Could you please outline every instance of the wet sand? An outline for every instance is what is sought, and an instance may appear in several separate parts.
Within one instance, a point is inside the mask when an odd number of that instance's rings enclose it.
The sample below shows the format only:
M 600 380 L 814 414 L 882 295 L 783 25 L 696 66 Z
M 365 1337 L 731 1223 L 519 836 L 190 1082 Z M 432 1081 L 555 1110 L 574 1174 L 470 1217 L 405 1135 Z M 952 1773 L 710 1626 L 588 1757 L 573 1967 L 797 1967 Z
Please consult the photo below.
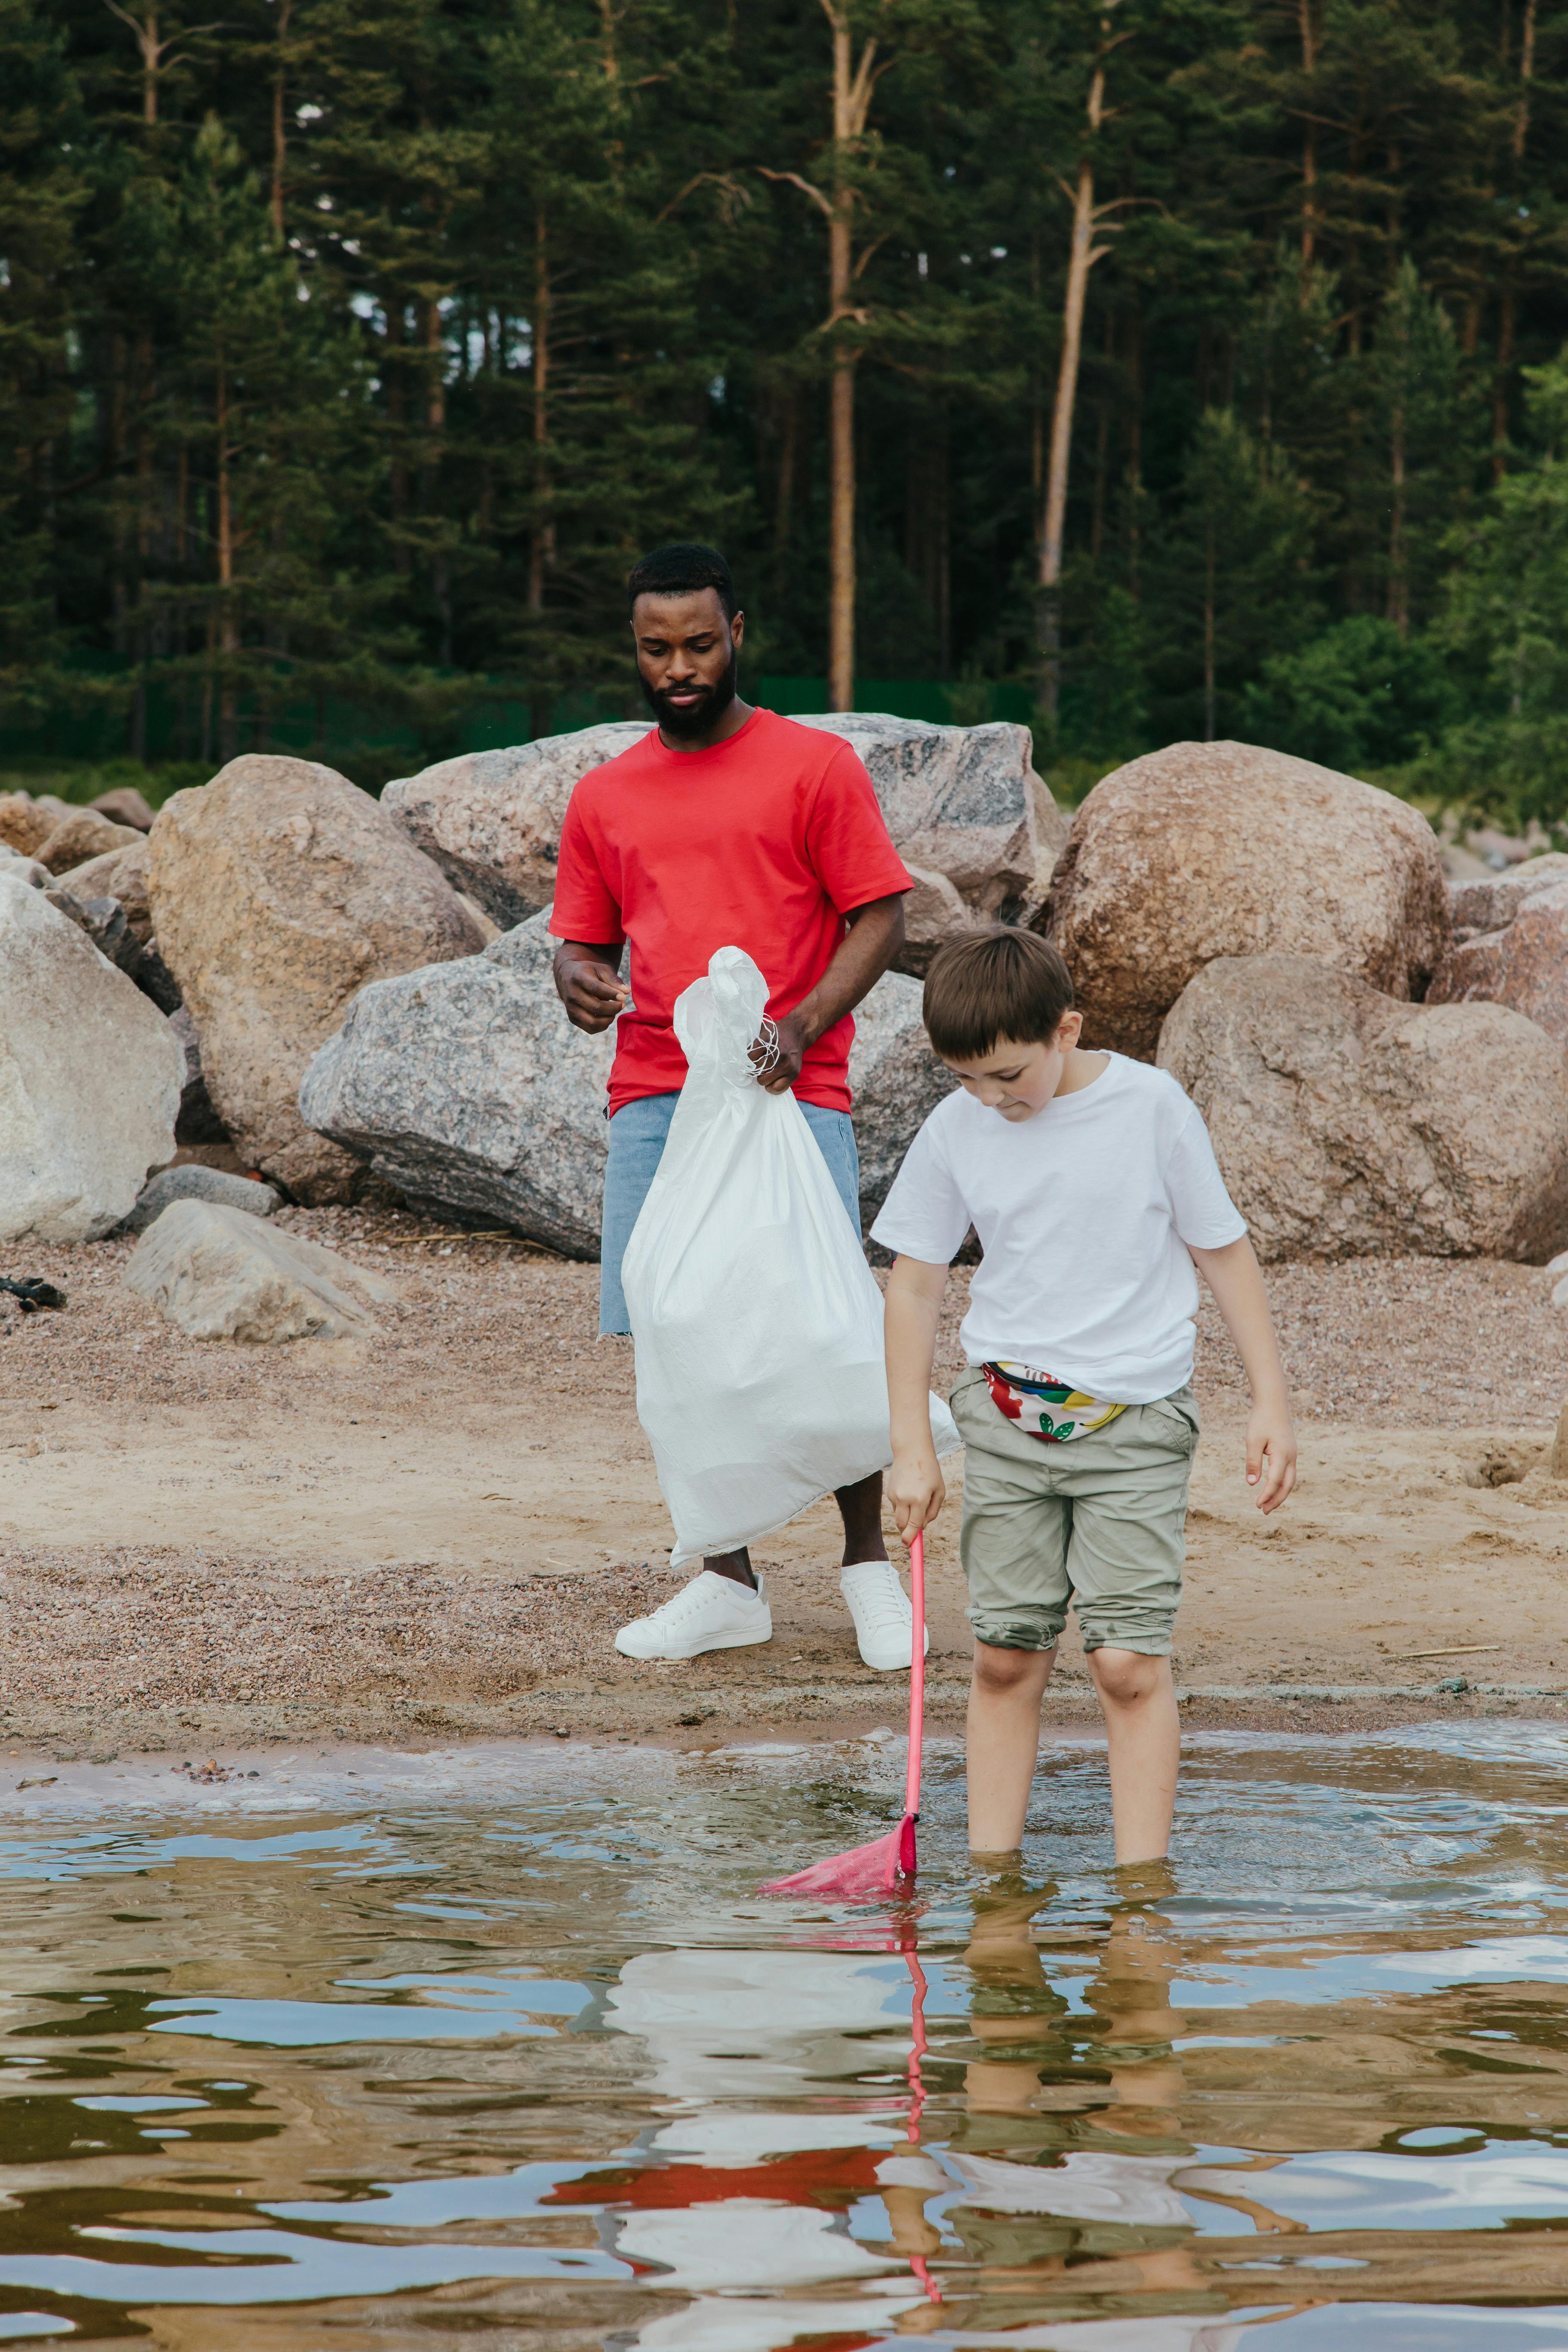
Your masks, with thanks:
M 559 1734 L 700 1743 L 863 1730 L 902 1715 L 903 1683 L 861 1667 L 837 1591 L 837 1516 L 827 1503 L 753 1549 L 769 1577 L 776 1632 L 771 1646 L 668 1666 L 634 1665 L 609 1646 L 615 1626 L 674 1590 L 668 1523 L 634 1408 L 630 1343 L 595 1339 L 595 1269 L 468 1239 L 401 1213 L 288 1211 L 284 1222 L 393 1275 L 402 1293 L 377 1341 L 261 1349 L 185 1341 L 117 1282 L 130 1244 L 6 1251 L 1 1271 L 43 1274 L 70 1293 L 64 1314 L 0 1318 L 0 1753 L 92 1757 L 336 1738 L 406 1744 Z M 1269 1278 L 1301 1420 L 1303 1485 L 1282 1514 L 1262 1523 L 1241 1480 L 1242 1391 L 1233 1352 L 1205 1310 L 1196 1379 L 1206 1423 L 1193 1485 L 1188 1581 L 1174 1658 L 1191 1722 L 1353 1729 L 1456 1711 L 1554 1717 L 1568 1696 L 1568 1486 L 1546 1474 L 1568 1323 L 1540 1269 L 1428 1261 L 1276 1271 Z M 932 1719 L 957 1722 L 968 1675 L 955 1494 L 931 1543 Z M 1069 1634 L 1049 1710 L 1064 1725 L 1093 1719 L 1093 1696 Z M 945 1370 L 955 1370 L 961 1276 L 944 1336 Z

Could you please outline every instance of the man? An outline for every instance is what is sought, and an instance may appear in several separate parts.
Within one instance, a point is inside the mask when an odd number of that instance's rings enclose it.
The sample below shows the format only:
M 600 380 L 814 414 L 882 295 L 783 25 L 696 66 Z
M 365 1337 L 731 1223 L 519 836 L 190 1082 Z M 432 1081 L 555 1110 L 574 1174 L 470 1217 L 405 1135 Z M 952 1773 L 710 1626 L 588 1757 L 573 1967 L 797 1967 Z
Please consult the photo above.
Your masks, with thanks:
M 597 1034 L 621 1014 L 609 1091 L 610 1132 L 603 1213 L 600 1333 L 630 1331 L 620 1276 L 623 1255 L 662 1153 L 687 1065 L 671 1026 L 674 1002 L 724 944 L 744 948 L 768 979 L 779 1053 L 758 1084 L 795 1094 L 858 1234 L 858 1171 L 846 1076 L 854 1010 L 889 965 L 904 940 L 902 896 L 911 880 L 893 848 L 864 765 L 843 740 L 747 705 L 736 696 L 737 656 L 745 633 L 727 562 L 713 548 L 680 542 L 646 555 L 628 577 L 629 614 L 640 678 L 658 724 L 642 741 L 579 782 L 564 819 L 551 929 L 563 942 L 555 957 L 555 982 L 573 1024 Z M 671 1601 L 617 1633 L 616 1648 L 638 1659 L 671 1659 L 768 1641 L 773 1624 L 765 1590 L 743 1549 L 713 1557 Z M 886 1670 L 909 1665 L 911 1612 L 882 1543 L 879 1473 L 837 1492 L 845 1534 L 841 1583 L 865 1663 Z M 629 986 L 619 979 L 623 948 L 630 943 Z

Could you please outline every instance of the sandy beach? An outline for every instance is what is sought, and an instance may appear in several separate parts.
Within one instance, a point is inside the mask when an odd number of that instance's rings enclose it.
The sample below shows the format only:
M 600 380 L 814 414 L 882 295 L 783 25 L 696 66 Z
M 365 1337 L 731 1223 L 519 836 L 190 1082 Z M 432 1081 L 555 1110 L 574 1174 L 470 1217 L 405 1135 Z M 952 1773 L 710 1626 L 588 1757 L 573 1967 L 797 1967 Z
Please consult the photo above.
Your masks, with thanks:
M 864 1728 L 902 1714 L 903 1683 L 861 1667 L 836 1587 L 837 1518 L 829 1502 L 753 1549 L 770 1578 L 776 1635 L 769 1647 L 651 1668 L 620 1659 L 609 1645 L 616 1625 L 671 1591 L 670 1531 L 636 1413 L 630 1342 L 595 1338 L 597 1268 L 465 1236 L 400 1211 L 289 1210 L 280 1222 L 391 1276 L 402 1292 L 377 1340 L 257 1349 L 185 1340 L 118 1283 L 130 1242 L 27 1248 L 5 1271 L 45 1276 L 69 1294 L 63 1313 L 0 1312 L 0 1753 L 92 1758 L 331 1738 L 399 1743 L 542 1734 L 705 1742 Z M 1344 1729 L 1453 1712 L 1558 1715 L 1568 1696 L 1568 1486 L 1547 1473 L 1568 1325 L 1539 1268 L 1424 1259 L 1275 1269 L 1268 1279 L 1300 1422 L 1302 1484 L 1282 1514 L 1261 1522 L 1241 1479 L 1242 1387 L 1230 1345 L 1205 1309 L 1195 1380 L 1206 1423 L 1193 1485 L 1188 1577 L 1174 1658 L 1189 1720 Z M 955 1487 L 931 1546 L 933 1716 L 956 1721 L 968 1678 Z M 1070 1633 L 1047 1713 L 1066 1723 L 1094 1714 L 1080 1654 Z M 954 1275 L 941 1369 L 952 1376 L 965 1277 Z

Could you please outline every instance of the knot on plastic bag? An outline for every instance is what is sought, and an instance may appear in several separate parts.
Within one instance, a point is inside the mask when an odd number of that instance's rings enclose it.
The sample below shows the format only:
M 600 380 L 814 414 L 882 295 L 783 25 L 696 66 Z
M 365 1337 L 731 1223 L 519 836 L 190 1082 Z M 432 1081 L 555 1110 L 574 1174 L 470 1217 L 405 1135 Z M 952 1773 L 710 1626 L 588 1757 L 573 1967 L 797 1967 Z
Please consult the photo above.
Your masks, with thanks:
M 676 1001 L 673 1015 L 674 1029 L 692 1072 L 710 1072 L 733 1087 L 752 1086 L 759 1074 L 778 1066 L 779 1046 L 776 1024 L 765 1018 L 769 984 L 751 956 L 738 947 L 725 946 L 710 958 L 708 975 L 691 983 Z M 752 1060 L 752 1047 L 760 1042 L 765 1049 L 761 1063 Z

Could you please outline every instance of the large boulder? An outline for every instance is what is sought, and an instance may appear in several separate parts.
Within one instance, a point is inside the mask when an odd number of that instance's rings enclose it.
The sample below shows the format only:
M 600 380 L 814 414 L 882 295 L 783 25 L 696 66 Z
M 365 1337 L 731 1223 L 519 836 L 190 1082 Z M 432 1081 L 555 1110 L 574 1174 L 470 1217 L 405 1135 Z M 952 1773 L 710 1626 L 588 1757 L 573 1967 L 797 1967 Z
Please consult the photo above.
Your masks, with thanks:
M 95 811 L 85 807 L 70 810 L 51 830 L 33 855 L 57 877 L 70 873 L 92 858 L 141 845 L 144 837 L 135 829 L 113 823 Z
M 957 1083 L 932 1053 L 921 1016 L 922 985 L 912 978 L 890 971 L 875 986 L 855 1013 L 856 1032 L 848 1068 L 858 1160 L 862 1230 L 868 1229 L 883 1204 L 905 1153 L 926 1117 Z
M 1548 852 L 1529 859 L 1504 872 L 1489 872 L 1448 882 L 1452 946 L 1457 948 L 1473 937 L 1504 929 L 1511 923 L 1524 903 L 1548 887 L 1568 881 L 1568 853 Z
M 596 1259 L 606 1137 L 605 1090 L 615 1047 L 615 1030 L 594 1038 L 570 1025 L 553 986 L 547 908 L 470 959 L 374 982 L 356 998 L 341 1030 L 315 1055 L 300 1089 L 300 1110 L 310 1126 L 357 1154 L 413 1204 L 495 1220 L 571 1257 Z
M 571 1257 L 597 1259 L 607 1125 L 604 1113 L 615 1031 L 593 1038 L 571 1026 L 554 989 L 548 908 L 473 959 L 373 983 L 355 1000 L 342 1030 L 314 1057 L 300 1090 L 300 1111 L 310 1125 L 356 1153 L 414 1205 L 498 1222 Z M 887 975 L 858 1010 L 850 1068 L 861 1160 L 861 1205 L 867 1220 L 879 1209 L 910 1138 L 952 1082 L 930 1052 L 920 1020 L 921 987 L 910 978 Z
M 150 1172 L 172 1160 L 183 1070 L 183 1055 L 167 1023 L 125 977 L 107 961 L 79 927 L 48 904 L 44 894 L 0 868 L 0 1240 L 82 1241 L 109 1233 L 130 1212 Z
M 399 1297 L 395 1285 L 302 1236 L 276 1230 L 241 1208 L 185 1197 L 167 1205 L 146 1230 L 128 1261 L 123 1277 L 126 1286 L 151 1300 L 164 1318 L 191 1338 L 276 1344 L 303 1338 L 364 1338 L 376 1332 L 369 1307 Z
M 243 1157 L 296 1198 L 313 1203 L 352 1197 L 362 1173 L 358 1160 L 305 1126 L 298 1108 L 299 1083 L 316 1049 L 341 1026 L 345 1006 L 368 982 L 472 954 L 483 944 L 478 925 L 439 871 L 416 849 L 372 799 L 331 769 L 300 759 L 250 754 L 232 761 L 204 788 L 175 793 L 160 812 L 148 842 L 147 884 L 156 944 L 196 1025 L 204 1075 L 215 1108 Z
M 1519 889 L 1502 902 L 1502 920 L 1497 929 L 1478 931 L 1465 923 L 1465 933 L 1433 973 L 1426 1004 L 1506 1004 L 1534 1021 L 1563 1046 L 1568 1046 L 1568 858 L 1563 858 L 1560 874 L 1541 875 L 1530 889 Z M 1455 894 L 1455 898 L 1502 898 L 1502 887 L 1480 882 Z M 1548 858 L 1532 858 L 1532 866 L 1544 866 Z
M 1163 1025 L 1158 1060 L 1186 1089 L 1206 1118 L 1224 1175 L 1261 1257 L 1331 1260 L 1366 1255 L 1492 1255 L 1542 1263 L 1568 1241 L 1568 1069 L 1559 1045 L 1531 1020 L 1495 1003 L 1414 1005 L 1381 992 L 1324 959 L 1275 954 L 1214 960 L 1188 985 Z
M 942 941 L 985 921 L 1034 919 L 1039 913 L 1067 826 L 1042 780 L 1032 770 L 1029 731 L 1003 721 L 975 728 L 948 728 L 876 713 L 803 716 L 799 723 L 845 736 L 865 760 L 895 843 L 916 882 L 906 910 L 909 942 L 901 966 L 921 973 Z M 387 785 L 381 803 L 416 846 L 436 860 L 453 882 L 499 922 L 514 926 L 549 903 L 553 895 L 561 826 L 572 790 L 581 777 L 643 738 L 650 721 L 613 722 L 510 749 L 462 755 Z
M 66 810 L 62 803 L 37 800 L 25 791 L 0 792 L 0 844 L 32 858 L 56 827 Z
M 1129 763 L 1100 782 L 1080 806 L 1053 877 L 1047 930 L 1073 973 L 1088 1045 L 1152 1060 L 1163 1018 L 1194 975 L 1215 958 L 1272 954 L 1322 956 L 1393 998 L 1418 998 L 1448 944 L 1447 893 L 1436 836 L 1421 814 L 1385 792 L 1281 752 L 1227 741 L 1177 743 Z
M 646 735 L 651 721 L 609 722 L 514 747 L 460 755 L 385 785 L 380 803 L 418 849 L 436 861 L 456 887 L 499 923 L 509 929 L 552 903 L 561 830 L 572 789 L 584 774 L 609 761 Z

